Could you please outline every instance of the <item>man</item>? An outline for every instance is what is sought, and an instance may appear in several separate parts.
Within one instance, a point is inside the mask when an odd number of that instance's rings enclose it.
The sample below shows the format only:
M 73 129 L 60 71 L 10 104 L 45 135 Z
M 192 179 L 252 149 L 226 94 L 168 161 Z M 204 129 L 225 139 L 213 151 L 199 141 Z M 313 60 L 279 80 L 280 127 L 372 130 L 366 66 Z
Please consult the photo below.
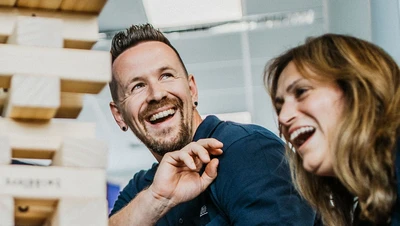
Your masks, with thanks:
M 113 57 L 113 78 L 110 84 L 113 101 L 109 105 L 119 127 L 124 131 L 130 128 L 134 133 L 148 148 L 159 163 L 148 170 L 138 172 L 120 194 L 110 215 L 110 225 L 247 225 L 313 225 L 314 213 L 299 197 L 292 186 L 288 167 L 284 161 L 284 147 L 279 138 L 264 128 L 253 125 L 245 125 L 221 121 L 213 115 L 202 120 L 196 108 L 198 99 L 197 87 L 193 75 L 189 75 L 178 53 L 162 33 L 147 24 L 131 27 L 124 32 L 118 33 L 113 39 L 111 52 Z

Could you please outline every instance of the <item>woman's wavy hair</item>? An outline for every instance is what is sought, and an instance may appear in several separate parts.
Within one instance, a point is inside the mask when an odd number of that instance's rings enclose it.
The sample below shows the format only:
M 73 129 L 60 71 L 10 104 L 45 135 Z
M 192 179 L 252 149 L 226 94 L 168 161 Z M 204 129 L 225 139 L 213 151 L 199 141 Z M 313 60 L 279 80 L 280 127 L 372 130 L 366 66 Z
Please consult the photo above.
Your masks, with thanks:
M 341 121 L 337 128 L 333 143 L 330 144 L 335 156 L 333 166 L 336 177 L 321 177 L 308 172 L 303 168 L 302 159 L 288 145 L 286 153 L 289 160 L 293 180 L 299 193 L 318 211 L 325 225 L 351 225 L 354 218 L 360 218 L 376 224 L 388 222 L 397 197 L 396 192 L 394 163 L 396 139 L 400 133 L 400 72 L 399 67 L 393 59 L 384 51 L 376 45 L 350 36 L 334 34 L 326 34 L 318 37 L 306 39 L 306 43 L 287 51 L 278 57 L 273 59 L 265 66 L 264 81 L 274 103 L 279 77 L 284 68 L 291 62 L 295 64 L 298 70 L 304 77 L 338 84 L 343 92 L 345 106 L 342 114 Z M 359 206 L 361 210 L 360 216 L 353 216 L 354 196 L 358 197 Z

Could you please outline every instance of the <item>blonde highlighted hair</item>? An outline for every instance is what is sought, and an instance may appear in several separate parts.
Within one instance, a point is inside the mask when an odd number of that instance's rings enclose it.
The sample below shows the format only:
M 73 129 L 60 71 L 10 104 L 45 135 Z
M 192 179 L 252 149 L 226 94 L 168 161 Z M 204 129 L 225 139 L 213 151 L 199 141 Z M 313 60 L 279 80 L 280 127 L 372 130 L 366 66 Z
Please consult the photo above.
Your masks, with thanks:
M 322 177 L 306 172 L 302 166 L 302 159 L 288 147 L 287 152 L 294 183 L 300 194 L 319 212 L 325 225 L 352 225 L 353 215 L 353 197 L 358 197 L 359 206 L 361 210 L 361 216 L 354 216 L 356 218 L 364 219 L 376 224 L 384 223 L 390 220 L 390 216 L 397 197 L 396 190 L 394 165 L 396 140 L 400 133 L 400 72 L 399 67 L 393 59 L 384 51 L 376 45 L 350 36 L 334 34 L 327 34 L 314 38 L 310 38 L 304 44 L 289 50 L 271 61 L 266 66 L 264 76 L 264 82 L 267 87 L 273 101 L 275 100 L 278 80 L 283 69 L 291 62 L 295 64 L 298 70 L 304 77 L 324 81 L 337 83 L 342 90 L 344 95 L 345 106 L 341 123 L 337 126 L 337 131 L 334 141 L 331 145 L 335 158 L 333 165 L 336 177 Z M 312 73 L 308 73 L 308 68 Z

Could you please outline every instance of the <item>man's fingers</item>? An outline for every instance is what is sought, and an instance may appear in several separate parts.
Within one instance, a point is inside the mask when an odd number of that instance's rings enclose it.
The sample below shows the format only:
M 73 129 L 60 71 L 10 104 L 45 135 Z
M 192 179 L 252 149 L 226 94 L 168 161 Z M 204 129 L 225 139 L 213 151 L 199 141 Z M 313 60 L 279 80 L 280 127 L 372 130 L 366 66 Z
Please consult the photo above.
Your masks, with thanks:
M 214 158 L 208 163 L 205 169 L 205 170 L 201 176 L 202 184 L 202 189 L 205 190 L 214 180 L 217 176 L 217 170 L 219 162 L 220 161 L 216 158 Z
M 208 152 L 213 155 L 218 155 L 222 154 L 222 150 L 221 148 L 223 147 L 223 143 L 217 140 L 218 139 L 211 138 L 207 138 L 205 139 L 201 139 L 196 142 L 207 150 Z
M 174 162 L 169 162 L 172 164 L 179 164 L 179 162 L 183 162 L 186 166 L 193 170 L 197 170 L 196 163 L 200 163 L 195 161 L 199 158 L 202 163 L 210 163 L 210 154 L 217 155 L 222 154 L 222 143 L 215 139 L 211 138 L 206 138 L 208 139 L 203 139 L 196 142 L 192 142 L 179 151 L 171 152 L 166 154 L 171 156 Z

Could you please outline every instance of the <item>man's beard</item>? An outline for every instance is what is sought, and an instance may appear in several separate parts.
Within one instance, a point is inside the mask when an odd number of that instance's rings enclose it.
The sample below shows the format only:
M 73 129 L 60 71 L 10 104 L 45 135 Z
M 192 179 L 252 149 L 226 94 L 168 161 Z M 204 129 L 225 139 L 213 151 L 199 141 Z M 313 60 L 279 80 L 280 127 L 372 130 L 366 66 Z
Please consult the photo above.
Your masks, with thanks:
M 179 131 L 176 137 L 176 140 L 172 141 L 166 141 L 162 139 L 156 140 L 157 139 L 152 139 L 151 135 L 145 136 L 147 137 L 143 139 L 139 137 L 139 138 L 149 149 L 158 154 L 162 156 L 168 152 L 169 152 L 182 149 L 185 146 L 192 141 L 191 131 L 188 125 L 185 124 L 183 118 L 182 118 Z M 168 131 L 170 130 L 162 132 L 166 135 L 170 132 Z
M 129 126 L 134 133 L 145 145 L 148 148 L 153 152 L 161 156 L 169 152 L 182 149 L 185 146 L 192 141 L 191 115 L 189 115 L 186 124 L 183 112 L 183 103 L 180 99 L 176 100 L 164 99 L 159 102 L 150 104 L 146 110 L 146 112 L 150 112 L 154 109 L 157 109 L 169 103 L 173 103 L 176 107 L 175 115 L 178 111 L 181 115 L 181 120 L 179 126 L 179 131 L 173 140 L 166 141 L 166 140 L 162 138 L 167 136 L 173 128 L 169 128 L 165 130 L 158 134 L 158 139 L 156 139 L 150 134 L 146 131 L 144 135 L 133 126 Z M 144 126 L 144 117 L 139 117 L 139 122 Z M 145 113 L 140 115 L 146 115 Z

